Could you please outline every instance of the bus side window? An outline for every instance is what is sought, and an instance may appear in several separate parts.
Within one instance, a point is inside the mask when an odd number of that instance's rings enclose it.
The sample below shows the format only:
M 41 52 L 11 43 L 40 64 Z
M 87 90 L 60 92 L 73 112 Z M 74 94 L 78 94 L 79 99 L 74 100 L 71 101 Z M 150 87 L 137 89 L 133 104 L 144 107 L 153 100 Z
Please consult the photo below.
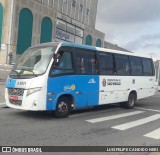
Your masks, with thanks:
M 79 49 L 76 49 L 76 62 L 75 60 L 76 66 L 76 70 L 77 74 L 92 75 L 97 74 L 97 67 L 96 58 L 96 54 L 91 51 L 89 52 Z
M 142 59 L 143 72 L 143 76 L 152 76 L 153 74 L 153 69 L 152 71 L 153 67 L 152 69 L 152 63 L 151 59 L 143 58 Z
M 61 74 L 73 72 L 72 56 L 71 52 L 67 51 L 61 51 L 57 54 L 60 54 L 60 58 L 56 60 L 59 62 L 56 62 L 53 66 L 51 71 L 51 75 Z
M 115 54 L 115 58 L 116 68 L 117 75 L 124 76 L 130 76 L 130 67 L 129 60 L 128 56 L 117 54 Z
M 99 71 L 101 75 L 113 75 L 114 73 L 114 66 L 113 59 L 113 55 L 109 53 L 100 53 L 99 56 L 99 68 L 100 66 Z
M 73 68 L 72 65 L 71 53 L 69 52 L 63 52 L 62 56 L 60 60 L 59 68 L 66 69 L 72 69 Z
M 142 67 L 141 58 L 131 56 L 129 57 L 131 68 L 131 75 L 134 76 L 142 76 Z

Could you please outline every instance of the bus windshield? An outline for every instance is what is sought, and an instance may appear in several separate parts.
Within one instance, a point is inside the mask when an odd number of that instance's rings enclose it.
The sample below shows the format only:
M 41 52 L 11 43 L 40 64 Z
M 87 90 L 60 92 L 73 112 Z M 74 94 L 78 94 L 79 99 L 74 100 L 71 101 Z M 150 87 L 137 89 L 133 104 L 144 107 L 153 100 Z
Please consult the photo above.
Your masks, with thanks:
M 52 59 L 56 49 L 57 49 L 57 46 L 55 45 L 48 47 L 37 47 L 29 49 L 25 52 L 14 67 L 10 74 L 10 76 L 16 78 L 16 77 L 20 78 L 27 77 L 36 77 L 45 73 L 51 60 Z

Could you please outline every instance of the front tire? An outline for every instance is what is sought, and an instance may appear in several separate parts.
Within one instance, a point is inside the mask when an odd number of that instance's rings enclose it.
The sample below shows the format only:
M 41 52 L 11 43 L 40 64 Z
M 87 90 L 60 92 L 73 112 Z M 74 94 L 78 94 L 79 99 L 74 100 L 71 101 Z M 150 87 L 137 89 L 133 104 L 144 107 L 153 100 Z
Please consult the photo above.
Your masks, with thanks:
M 55 116 L 59 118 L 64 118 L 69 116 L 71 109 L 71 105 L 70 100 L 64 97 L 62 97 L 58 100 L 55 112 Z

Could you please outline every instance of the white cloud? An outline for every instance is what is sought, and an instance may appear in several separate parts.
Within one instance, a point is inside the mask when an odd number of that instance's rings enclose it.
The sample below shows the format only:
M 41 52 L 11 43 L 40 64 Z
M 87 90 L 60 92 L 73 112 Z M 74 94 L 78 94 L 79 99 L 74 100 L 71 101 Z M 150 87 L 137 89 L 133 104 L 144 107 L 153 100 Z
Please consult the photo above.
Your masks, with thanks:
M 99 0 L 97 16 L 97 21 L 96 28 L 106 34 L 106 40 L 119 45 L 133 51 L 134 52 L 138 52 L 155 55 L 160 57 L 159 46 L 160 48 L 160 42 L 159 44 L 160 36 L 160 0 Z
M 99 0 L 98 8 L 99 14 L 99 16 L 98 17 L 111 24 L 115 24 L 134 23 L 139 23 L 149 21 L 154 21 L 160 19 L 160 15 L 159 17 L 160 11 L 159 7 L 160 5 L 160 1 L 158 0 Z M 105 20 L 103 17 L 105 14 Z

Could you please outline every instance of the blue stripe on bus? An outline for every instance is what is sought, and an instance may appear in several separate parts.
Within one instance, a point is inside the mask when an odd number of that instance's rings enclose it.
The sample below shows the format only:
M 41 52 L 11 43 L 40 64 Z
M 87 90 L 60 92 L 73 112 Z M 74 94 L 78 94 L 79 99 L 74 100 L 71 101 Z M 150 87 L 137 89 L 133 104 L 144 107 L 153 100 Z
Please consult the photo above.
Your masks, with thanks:
M 55 110 L 58 99 L 61 95 L 71 95 L 74 99 L 74 107 L 75 109 L 84 108 L 90 106 L 94 106 L 99 104 L 99 76 L 95 75 L 92 76 L 84 75 L 75 76 L 77 75 L 71 75 L 69 76 L 63 76 L 51 78 L 48 79 L 47 101 L 46 108 L 48 110 Z

